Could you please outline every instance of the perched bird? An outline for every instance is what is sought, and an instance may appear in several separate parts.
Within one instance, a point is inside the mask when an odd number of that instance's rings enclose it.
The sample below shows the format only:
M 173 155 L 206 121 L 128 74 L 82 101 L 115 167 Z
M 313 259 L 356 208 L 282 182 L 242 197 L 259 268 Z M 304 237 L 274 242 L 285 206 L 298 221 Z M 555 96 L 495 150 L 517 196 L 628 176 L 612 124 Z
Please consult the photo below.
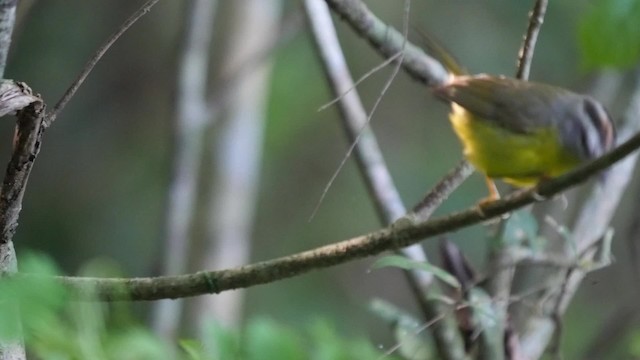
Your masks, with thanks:
M 558 176 L 589 160 L 599 157 L 613 147 L 615 138 L 614 124 L 604 106 L 591 97 L 550 85 L 501 76 L 482 74 L 468 76 L 449 54 L 435 42 L 426 37 L 430 49 L 450 72 L 449 81 L 434 88 L 435 97 L 451 103 L 450 118 L 454 131 L 462 144 L 464 154 L 470 163 L 486 176 L 491 200 L 499 197 L 492 179 L 501 179 L 510 184 L 521 187 L 535 185 L 541 180 Z

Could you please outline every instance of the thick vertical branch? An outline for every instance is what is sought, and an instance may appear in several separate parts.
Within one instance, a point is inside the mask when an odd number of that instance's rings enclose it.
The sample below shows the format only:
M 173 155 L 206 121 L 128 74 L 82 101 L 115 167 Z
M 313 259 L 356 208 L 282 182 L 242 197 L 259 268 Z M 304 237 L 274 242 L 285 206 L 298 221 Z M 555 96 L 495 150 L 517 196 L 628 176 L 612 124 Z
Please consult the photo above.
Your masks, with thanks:
M 165 218 L 163 273 L 173 275 L 186 272 L 190 235 L 189 231 L 193 221 L 194 208 L 203 149 L 204 131 L 209 115 L 206 92 L 209 62 L 209 54 L 215 11 L 217 2 L 212 0 L 192 0 L 185 21 L 185 38 L 178 73 L 178 84 L 176 105 L 177 109 L 174 133 L 175 139 L 171 179 L 168 191 L 168 201 Z M 179 326 L 182 312 L 182 301 L 163 301 L 156 304 L 153 317 L 153 329 L 165 339 L 174 339 Z
M 229 32 L 230 49 L 226 52 L 222 71 L 226 73 L 237 73 L 236 77 L 226 88 L 228 107 L 228 118 L 220 129 L 216 143 L 211 141 L 215 172 L 213 182 L 214 186 L 209 202 L 208 243 L 203 258 L 203 269 L 223 268 L 245 264 L 249 259 L 257 199 L 261 158 L 272 62 L 264 60 L 241 72 L 237 72 L 238 65 L 249 63 L 277 40 L 282 1 L 246 0 L 235 0 Z M 229 327 L 239 327 L 241 321 L 245 291 L 237 291 L 213 296 L 204 296 L 198 299 L 197 315 L 201 322 L 215 321 Z
M 30 94 L 30 89 L 23 84 L 16 83 L 12 81 L 5 81 L 1 87 L 6 88 L 5 84 L 10 83 L 19 91 L 26 93 L 22 96 L 32 100 L 33 104 L 20 112 L 18 119 L 14 141 L 14 150 L 10 161 L 8 165 L 0 193 L 0 245 L 10 243 L 17 227 L 19 214 L 22 208 L 22 201 L 28 178 L 35 159 L 39 151 L 41 132 L 41 117 L 44 107 L 40 99 Z
M 0 79 L 4 78 L 5 69 L 12 38 L 13 29 L 15 24 L 17 0 L 0 0 Z M 9 239 L 5 241 L 5 237 L 3 236 L 0 245 L 0 269 L 2 273 L 7 272 L 13 272 L 17 271 L 17 261 L 12 241 Z M 17 359 L 21 359 L 25 358 L 25 354 L 24 347 L 20 340 L 15 342 L 0 342 L 0 360 Z M 0 216 L 9 215 L 0 212 Z M 15 219 L 17 222 L 17 213 Z
M 22 206 L 22 202 L 29 175 L 40 147 L 44 106 L 40 98 L 31 94 L 31 90 L 26 85 L 9 80 L 3 80 L 0 86 L 0 116 L 19 110 L 15 136 L 13 152 L 5 174 L 0 193 L 0 276 L 17 271 L 17 264 L 12 239 L 18 225 L 18 219 Z M 26 358 L 23 344 L 18 335 L 18 339 L 13 341 L 3 340 L 0 344 L 0 360 L 14 360 Z M 1 305 L 16 308 L 16 315 L 18 312 L 18 304 L 8 302 Z M 21 321 L 17 317 L 13 321 Z M 12 321 L 7 318 L 2 321 Z

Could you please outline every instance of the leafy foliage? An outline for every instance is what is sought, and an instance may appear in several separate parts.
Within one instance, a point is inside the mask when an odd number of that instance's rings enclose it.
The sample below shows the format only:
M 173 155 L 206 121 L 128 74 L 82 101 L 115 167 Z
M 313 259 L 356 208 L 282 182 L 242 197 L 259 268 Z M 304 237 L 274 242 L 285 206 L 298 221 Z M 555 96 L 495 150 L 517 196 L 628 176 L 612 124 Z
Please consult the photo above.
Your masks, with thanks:
M 20 323 L 23 329 L 22 334 L 29 350 L 35 357 L 43 359 L 164 359 L 167 353 L 167 346 L 145 329 L 128 317 L 115 317 L 118 321 L 109 322 L 109 307 L 103 304 L 87 302 L 69 302 L 66 290 L 55 282 L 44 280 L 38 282 L 37 287 L 31 282 L 22 281 L 18 278 L 8 278 L 0 282 L 0 320 L 0 332 L 5 339 L 10 339 L 20 335 Z M 58 273 L 54 264 L 45 256 L 29 255 L 20 260 L 21 272 L 44 276 L 52 276 Z M 18 307 L 20 312 L 11 313 Z M 8 319 L 17 320 L 21 321 L 5 321 Z
M 381 354 L 365 339 L 348 340 L 343 337 L 326 320 L 316 320 L 305 333 L 298 332 L 265 318 L 257 318 L 252 320 L 242 332 L 232 331 L 211 323 L 207 330 L 209 339 L 213 339 L 212 343 L 201 346 L 194 342 L 182 342 L 182 347 L 187 350 L 190 359 L 196 360 L 209 359 L 254 360 L 268 359 L 299 360 L 309 359 L 316 360 L 364 360 L 380 358 Z
M 25 282 L 16 277 L 0 280 L 0 336 L 4 339 L 14 339 L 22 333 L 28 349 L 38 359 L 182 359 L 203 360 L 213 359 L 244 360 L 279 359 L 284 360 L 365 360 L 378 358 L 381 354 L 365 339 L 350 340 L 343 337 L 327 321 L 319 320 L 313 323 L 306 332 L 300 332 L 271 320 L 260 318 L 252 319 L 242 331 L 229 330 L 215 324 L 209 324 L 203 341 L 183 340 L 179 343 L 181 351 L 177 356 L 169 344 L 164 343 L 150 331 L 130 316 L 128 306 L 123 303 L 108 305 L 96 302 L 69 302 L 69 295 L 63 287 L 53 281 L 41 280 L 35 287 L 33 281 Z M 47 277 L 58 274 L 56 267 L 51 260 L 43 256 L 30 255 L 21 259 L 21 272 Z M 105 268 L 112 272 L 104 262 L 96 261 L 85 267 L 95 275 L 96 271 L 103 273 Z

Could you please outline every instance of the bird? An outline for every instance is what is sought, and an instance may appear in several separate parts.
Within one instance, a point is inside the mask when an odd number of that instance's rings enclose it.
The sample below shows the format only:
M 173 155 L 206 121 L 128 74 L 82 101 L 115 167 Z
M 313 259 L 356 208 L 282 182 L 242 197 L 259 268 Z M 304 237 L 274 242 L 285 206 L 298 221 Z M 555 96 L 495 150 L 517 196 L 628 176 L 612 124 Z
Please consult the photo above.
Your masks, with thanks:
M 449 72 L 449 79 L 433 88 L 434 97 L 451 104 L 449 119 L 463 149 L 463 154 L 472 165 L 485 176 L 489 190 L 487 201 L 500 198 L 493 180 L 498 179 L 517 187 L 527 187 L 536 185 L 541 181 L 559 176 L 590 160 L 597 158 L 611 149 L 615 142 L 615 125 L 605 107 L 593 97 L 547 84 L 497 75 L 482 74 L 468 75 L 450 54 L 434 41 L 425 36 L 430 49 Z

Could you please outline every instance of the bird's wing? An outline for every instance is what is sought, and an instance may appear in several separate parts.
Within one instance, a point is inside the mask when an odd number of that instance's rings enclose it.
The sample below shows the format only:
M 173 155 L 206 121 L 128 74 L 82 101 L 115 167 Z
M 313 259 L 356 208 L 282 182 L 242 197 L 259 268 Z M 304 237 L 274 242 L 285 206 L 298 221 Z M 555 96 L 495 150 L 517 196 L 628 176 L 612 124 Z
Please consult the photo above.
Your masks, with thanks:
M 548 116 L 550 112 L 549 107 L 554 105 L 553 100 L 561 89 L 546 85 L 532 83 L 510 78 L 485 75 L 476 75 L 472 76 L 460 76 L 455 78 L 450 82 L 434 89 L 434 94 L 441 99 L 455 103 L 476 116 L 480 120 L 486 121 L 512 132 L 525 134 L 530 133 L 552 124 L 554 119 Z

